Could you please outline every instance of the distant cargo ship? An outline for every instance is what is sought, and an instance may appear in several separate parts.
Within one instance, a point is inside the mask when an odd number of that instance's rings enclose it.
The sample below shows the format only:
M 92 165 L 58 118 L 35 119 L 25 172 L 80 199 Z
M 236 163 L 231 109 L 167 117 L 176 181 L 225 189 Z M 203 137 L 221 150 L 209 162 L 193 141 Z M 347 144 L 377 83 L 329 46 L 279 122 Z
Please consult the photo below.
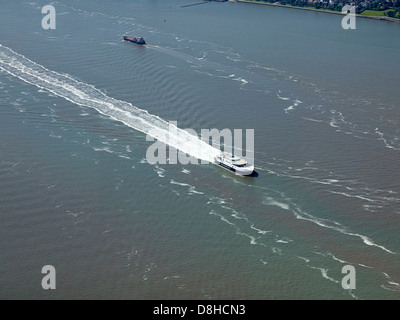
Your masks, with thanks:
M 125 36 L 122 38 L 126 41 L 127 41 L 140 45 L 145 45 L 146 43 L 144 39 L 142 37 L 138 38 L 134 38 L 126 36 Z

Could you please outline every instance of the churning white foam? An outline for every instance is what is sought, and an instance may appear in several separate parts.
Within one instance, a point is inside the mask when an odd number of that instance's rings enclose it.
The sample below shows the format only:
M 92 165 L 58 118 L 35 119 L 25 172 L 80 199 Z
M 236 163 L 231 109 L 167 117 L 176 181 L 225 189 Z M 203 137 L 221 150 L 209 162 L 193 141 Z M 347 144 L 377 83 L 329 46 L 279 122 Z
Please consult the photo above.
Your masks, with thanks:
M 3 71 L 39 88 L 44 92 L 49 92 L 59 97 L 61 97 L 75 104 L 95 109 L 100 113 L 114 120 L 121 122 L 130 127 L 158 139 L 158 140 L 198 159 L 210 162 L 213 162 L 214 158 L 219 152 L 219 150 L 211 146 L 194 135 L 180 129 L 157 116 L 150 114 L 146 110 L 140 109 L 128 102 L 115 99 L 108 96 L 93 86 L 76 80 L 67 74 L 62 74 L 48 69 L 34 62 L 22 55 L 17 53 L 11 49 L 0 44 L 0 71 Z M 170 127 L 173 126 L 173 137 L 171 137 Z

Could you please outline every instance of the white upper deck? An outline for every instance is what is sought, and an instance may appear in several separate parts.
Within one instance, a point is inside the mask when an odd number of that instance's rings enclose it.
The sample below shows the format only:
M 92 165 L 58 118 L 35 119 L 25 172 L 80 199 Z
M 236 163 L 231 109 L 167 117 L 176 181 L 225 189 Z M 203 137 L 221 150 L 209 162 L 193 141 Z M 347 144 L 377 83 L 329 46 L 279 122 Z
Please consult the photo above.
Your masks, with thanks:
M 223 152 L 218 157 L 221 161 L 229 163 L 236 166 L 243 166 L 247 164 L 247 161 L 239 157 L 229 153 Z

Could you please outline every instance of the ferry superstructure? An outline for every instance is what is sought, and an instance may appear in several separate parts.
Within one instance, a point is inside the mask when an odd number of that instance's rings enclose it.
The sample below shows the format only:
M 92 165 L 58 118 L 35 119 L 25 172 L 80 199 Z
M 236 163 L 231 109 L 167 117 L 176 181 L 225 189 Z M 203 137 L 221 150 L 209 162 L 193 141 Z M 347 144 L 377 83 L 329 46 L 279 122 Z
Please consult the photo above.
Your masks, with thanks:
M 215 159 L 215 164 L 234 173 L 239 175 L 246 176 L 253 174 L 254 170 L 254 166 L 249 164 L 246 160 L 239 157 L 233 154 L 222 152 L 222 153 L 216 156 Z

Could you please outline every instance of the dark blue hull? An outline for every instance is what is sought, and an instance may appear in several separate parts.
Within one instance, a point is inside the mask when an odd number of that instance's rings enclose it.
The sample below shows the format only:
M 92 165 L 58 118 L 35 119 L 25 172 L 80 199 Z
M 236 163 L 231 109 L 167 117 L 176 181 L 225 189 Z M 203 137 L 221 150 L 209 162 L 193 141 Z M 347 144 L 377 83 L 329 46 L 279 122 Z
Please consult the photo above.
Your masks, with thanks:
M 142 38 L 136 39 L 138 38 L 133 38 L 125 36 L 122 38 L 126 41 L 127 41 L 140 45 L 145 45 L 146 43 L 144 39 Z
M 236 170 L 233 168 L 221 162 L 216 162 L 217 165 L 223 168 L 233 172 L 236 173 Z

